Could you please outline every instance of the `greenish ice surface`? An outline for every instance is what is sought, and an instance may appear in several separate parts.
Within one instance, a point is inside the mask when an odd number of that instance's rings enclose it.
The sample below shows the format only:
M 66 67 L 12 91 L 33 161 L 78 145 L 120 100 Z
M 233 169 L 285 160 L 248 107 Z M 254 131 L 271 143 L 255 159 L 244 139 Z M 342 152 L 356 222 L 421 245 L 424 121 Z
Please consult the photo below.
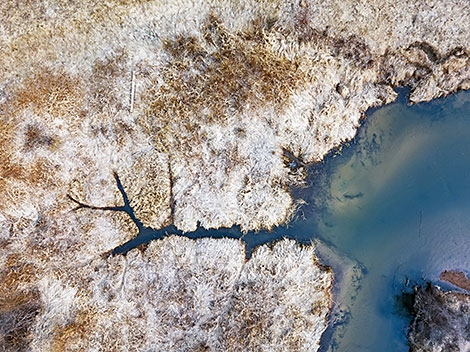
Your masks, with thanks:
M 408 351 L 406 336 L 410 318 L 400 296 L 414 285 L 428 280 L 445 288 L 451 287 L 438 279 L 444 269 L 470 271 L 470 92 L 460 92 L 451 96 L 426 103 L 409 106 L 406 97 L 406 90 L 402 89 L 399 99 L 394 103 L 368 113 L 355 139 L 342 149 L 331 154 L 322 163 L 311 166 L 309 186 L 296 191 L 296 196 L 305 199 L 307 204 L 300 209 L 299 218 L 286 228 L 279 228 L 271 233 L 261 233 L 258 240 L 281 237 L 283 233 L 304 243 L 317 239 L 335 252 L 336 259 L 327 253 L 322 260 L 338 271 L 345 262 L 360 269 L 352 281 L 344 281 L 339 274 L 334 291 L 334 307 L 331 317 L 332 322 L 323 339 L 322 351 L 360 352 L 373 351 Z

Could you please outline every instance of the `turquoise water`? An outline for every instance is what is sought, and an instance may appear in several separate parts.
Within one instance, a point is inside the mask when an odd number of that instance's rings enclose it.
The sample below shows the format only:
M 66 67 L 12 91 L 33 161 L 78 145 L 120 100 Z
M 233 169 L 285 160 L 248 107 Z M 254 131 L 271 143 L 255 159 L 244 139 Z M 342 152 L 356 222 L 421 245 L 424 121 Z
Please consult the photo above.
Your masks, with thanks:
M 408 351 L 406 336 L 409 319 L 396 299 L 409 283 L 429 280 L 446 288 L 451 287 L 439 281 L 439 273 L 445 269 L 470 270 L 470 147 L 470 92 L 462 92 L 430 103 L 407 106 L 406 96 L 402 93 L 399 100 L 370 114 L 359 131 L 355 141 L 341 152 L 328 157 L 323 164 L 312 167 L 311 186 L 298 193 L 311 204 L 302 209 L 306 219 L 296 221 L 285 231 L 304 243 L 317 236 L 343 255 L 361 264 L 364 270 L 358 285 L 345 288 L 343 308 L 349 309 L 347 318 L 339 328 L 328 331 L 332 338 L 325 339 L 323 351 Z M 276 235 L 283 231 L 278 228 Z

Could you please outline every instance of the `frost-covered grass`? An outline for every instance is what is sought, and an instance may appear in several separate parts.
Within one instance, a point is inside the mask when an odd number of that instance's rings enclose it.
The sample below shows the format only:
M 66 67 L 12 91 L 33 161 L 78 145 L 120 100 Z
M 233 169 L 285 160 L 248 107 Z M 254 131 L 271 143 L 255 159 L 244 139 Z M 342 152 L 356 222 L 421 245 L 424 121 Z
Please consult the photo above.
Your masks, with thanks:
M 302 184 L 302 170 L 290 170 L 282 160 L 283 148 L 306 162 L 318 161 L 333 148 L 353 137 L 365 109 L 394 100 L 393 85 L 411 85 L 411 101 L 428 100 L 469 86 L 468 43 L 469 4 L 464 1 L 408 2 L 402 1 L 335 2 L 221 1 L 149 1 L 131 2 L 110 0 L 101 2 L 33 2 L 27 6 L 14 7 L 9 1 L 1 4 L 0 13 L 4 14 L 0 35 L 2 46 L 0 81 L 2 122 L 5 143 L 1 151 L 3 161 L 0 180 L 14 195 L 1 198 L 14 216 L 24 216 L 24 203 L 36 197 L 38 182 L 46 191 L 33 203 L 34 207 L 51 194 L 63 194 L 72 183 L 82 197 L 104 205 L 118 202 L 118 194 L 109 188 L 112 170 L 128 175 L 124 186 L 134 195 L 133 205 L 143 222 L 157 228 L 172 220 L 184 231 L 194 230 L 198 220 L 205 227 L 240 225 L 243 230 L 270 228 L 289 220 L 298 203 L 289 194 L 290 186 Z M 172 182 L 176 218 L 170 219 L 168 197 Z
M 330 301 L 329 291 L 334 275 L 327 269 L 316 264 L 313 247 L 301 247 L 291 240 L 280 241 L 271 249 L 266 245 L 257 249 L 250 259 L 246 262 L 243 241 L 227 239 L 208 239 L 192 240 L 182 237 L 174 236 L 152 242 L 144 252 L 134 249 L 128 255 L 96 260 L 81 268 L 73 268 L 78 281 L 59 283 L 58 279 L 46 278 L 41 282 L 43 312 L 37 317 L 31 346 L 33 350 L 144 350 L 179 351 L 183 350 L 236 351 L 245 350 L 294 351 L 316 351 L 320 337 L 327 325 L 326 317 L 329 311 Z
M 301 167 L 290 168 L 284 150 L 306 163 L 321 160 L 327 152 L 353 137 L 365 110 L 395 99 L 394 86 L 410 85 L 412 102 L 423 101 L 469 87 L 470 4 L 463 0 L 441 1 L 253 1 L 214 0 L 144 1 L 34 1 L 24 2 L 0 1 L 0 260 L 2 275 L 12 275 L 22 268 L 29 268 L 26 274 L 19 275 L 10 291 L 1 290 L 2 302 L 19 302 L 9 312 L 27 312 L 26 332 L 6 323 L 22 339 L 34 338 L 36 350 L 57 341 L 56 350 L 63 350 L 69 341 L 80 342 L 94 323 L 102 327 L 95 334 L 106 334 L 120 313 L 121 328 L 108 336 L 109 350 L 121 335 L 140 342 L 148 327 L 134 330 L 118 308 L 112 308 L 113 290 L 86 314 L 77 310 L 106 287 L 106 276 L 85 285 L 93 263 L 99 263 L 114 275 L 123 265 L 124 257 L 104 262 L 100 255 L 133 237 L 137 230 L 127 215 L 87 209 L 73 211 L 75 205 L 66 195 L 96 207 L 123 205 L 112 173 L 118 172 L 137 215 L 145 225 L 157 228 L 173 223 L 182 231 L 194 230 L 197 225 L 214 228 L 238 224 L 243 231 L 271 228 L 289 220 L 300 201 L 291 198 L 289 188 L 303 184 L 305 174 Z M 275 332 L 290 337 L 289 322 L 280 319 Z M 250 328 L 264 327 L 263 323 L 245 326 L 240 333 L 252 342 Z M 296 346 L 314 346 L 313 340 L 294 338 Z M 286 247 L 282 255 L 302 258 L 303 254 Z M 295 311 L 301 319 L 306 327 L 312 326 L 302 309 Z M 176 343 L 187 335 L 181 321 L 180 340 L 158 340 Z M 75 292 L 70 305 L 64 304 L 66 292 Z M 143 314 L 139 319 L 145 327 L 152 319 Z M 209 281 L 205 290 L 214 289 L 215 281 Z M 276 282 L 259 288 L 264 293 Z

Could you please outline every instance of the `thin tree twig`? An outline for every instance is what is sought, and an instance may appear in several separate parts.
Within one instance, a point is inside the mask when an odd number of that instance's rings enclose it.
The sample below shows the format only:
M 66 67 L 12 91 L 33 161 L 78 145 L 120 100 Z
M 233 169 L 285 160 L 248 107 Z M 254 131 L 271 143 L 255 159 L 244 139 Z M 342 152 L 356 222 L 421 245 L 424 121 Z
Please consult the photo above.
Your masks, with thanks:
M 130 113 L 132 113 L 134 108 L 135 87 L 135 72 L 136 71 L 132 70 L 131 75 L 131 82 L 130 99 Z

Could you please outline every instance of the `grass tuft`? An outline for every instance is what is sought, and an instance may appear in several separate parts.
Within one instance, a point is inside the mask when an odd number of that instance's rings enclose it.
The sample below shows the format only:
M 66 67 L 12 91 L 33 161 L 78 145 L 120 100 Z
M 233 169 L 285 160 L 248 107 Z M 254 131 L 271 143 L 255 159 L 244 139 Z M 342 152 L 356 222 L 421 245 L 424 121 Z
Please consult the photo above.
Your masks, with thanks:
M 269 104 L 281 111 L 294 90 L 305 83 L 305 74 L 300 68 L 300 61 L 291 60 L 274 52 L 268 39 L 270 24 L 260 20 L 254 21 L 252 30 L 236 33 L 229 32 L 216 16 L 212 15 L 207 17 L 202 28 L 202 39 L 188 34 L 183 34 L 164 41 L 164 49 L 171 59 L 159 80 L 163 80 L 162 86 L 155 81 L 153 87 L 142 97 L 149 107 L 140 122 L 164 142 L 166 135 L 174 135 L 177 130 L 182 129 L 190 133 L 198 129 L 198 125 L 210 123 L 225 124 L 231 116 L 244 110 Z
M 82 99 L 81 82 L 60 71 L 51 71 L 46 69 L 39 72 L 29 79 L 25 81 L 23 87 L 18 89 L 15 93 L 12 101 L 17 112 L 24 109 L 31 108 L 33 112 L 41 116 L 47 114 L 54 117 L 69 116 L 74 116 L 78 115 Z
M 53 138 L 46 134 L 39 128 L 36 126 L 31 125 L 27 127 L 25 135 L 25 142 L 24 146 L 26 150 L 30 151 L 36 149 L 40 147 L 50 147 L 54 146 L 55 142 L 54 138 Z
M 7 351 L 25 351 L 29 350 L 28 345 L 30 337 L 30 329 L 41 309 L 40 296 L 37 289 L 28 286 L 34 280 L 36 273 L 35 266 L 24 262 L 19 255 L 8 255 L 4 268 L 0 272 L 0 349 Z

